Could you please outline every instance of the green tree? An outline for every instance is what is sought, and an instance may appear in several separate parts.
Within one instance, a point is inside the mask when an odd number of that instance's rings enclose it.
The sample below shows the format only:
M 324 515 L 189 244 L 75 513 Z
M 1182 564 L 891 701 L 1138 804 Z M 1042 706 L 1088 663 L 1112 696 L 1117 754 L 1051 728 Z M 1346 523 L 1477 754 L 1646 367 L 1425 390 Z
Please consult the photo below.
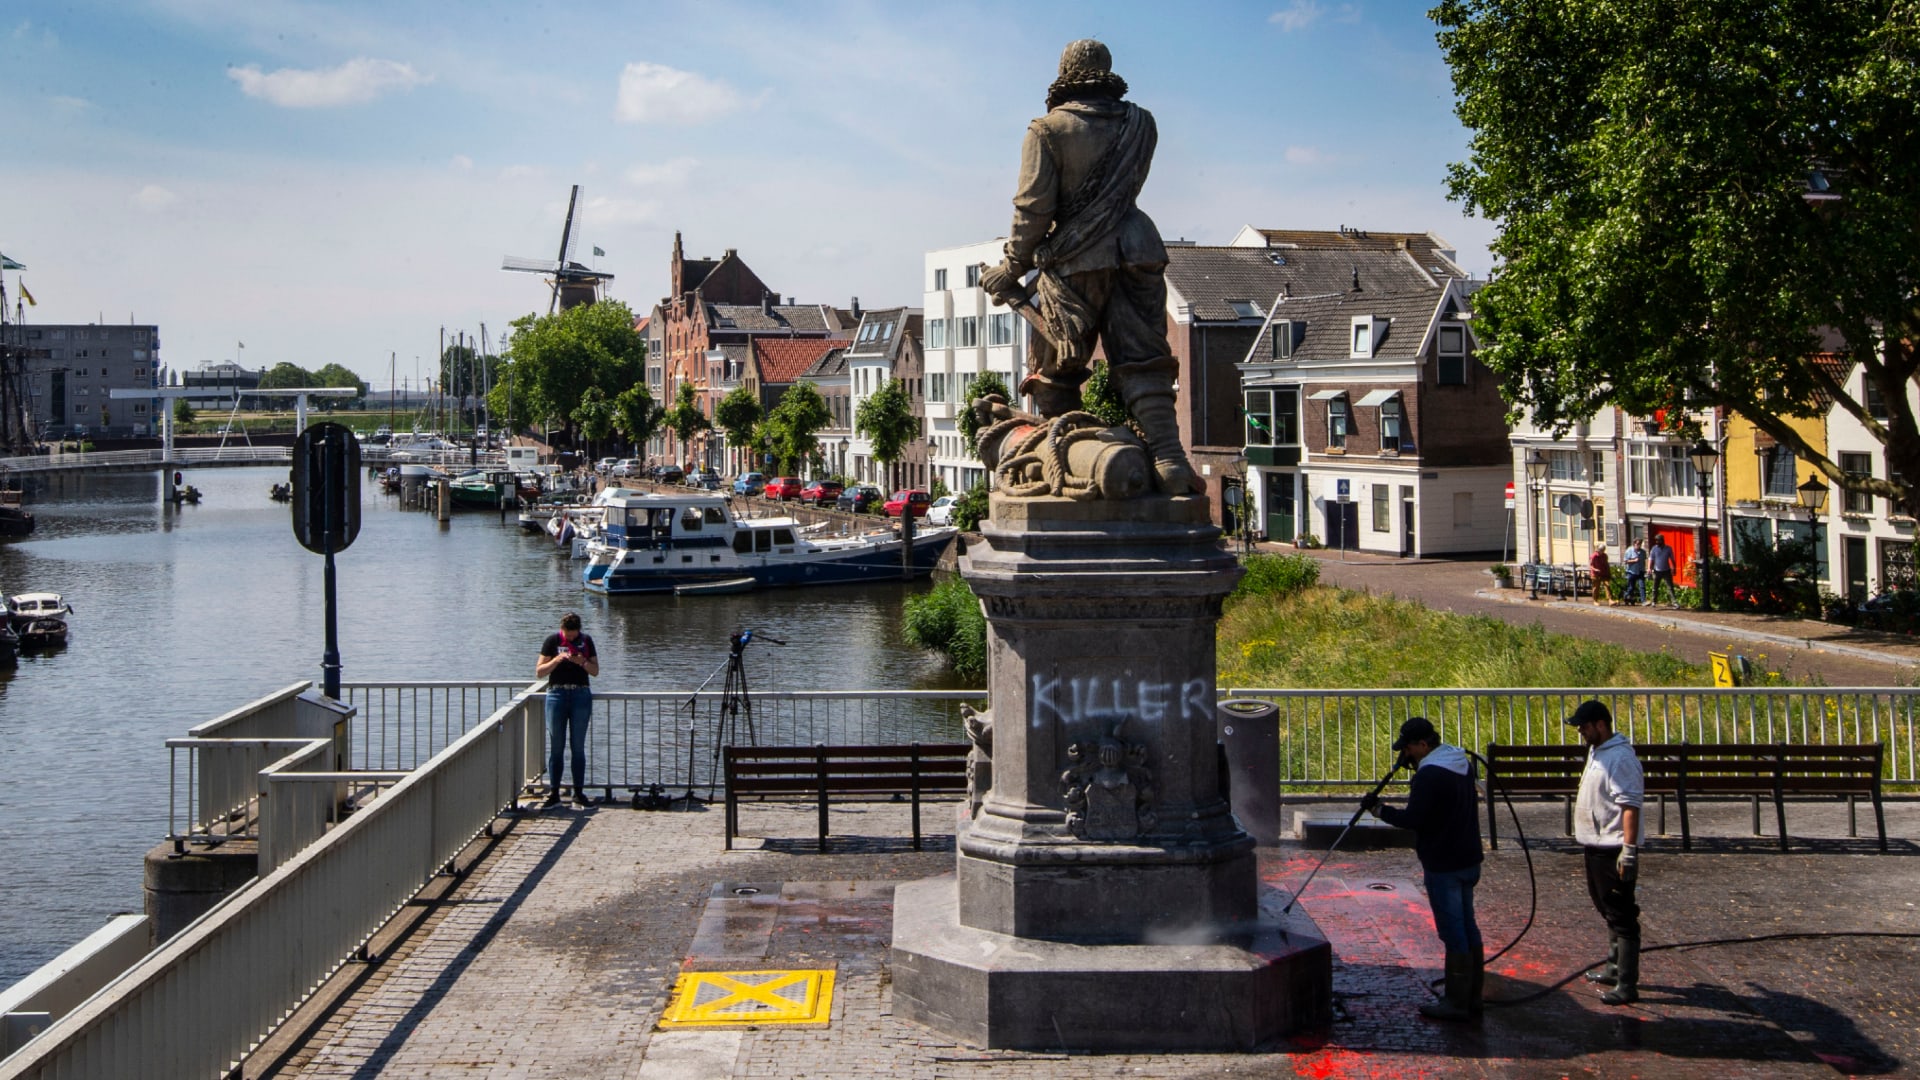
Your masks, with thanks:
M 319 387 L 351 387 L 357 392 L 353 398 L 318 398 L 314 401 L 322 411 L 331 411 L 341 408 L 359 409 L 363 406 L 369 387 L 355 372 L 337 363 L 328 363 L 311 374 L 314 381 L 311 385 Z
M 887 467 L 890 482 L 894 475 L 893 465 L 900 459 L 908 444 L 919 434 L 919 422 L 913 413 L 911 398 L 903 381 L 890 378 L 877 391 L 862 400 L 855 416 L 855 431 L 869 439 L 874 458 Z
M 438 377 L 439 384 L 451 396 L 462 400 L 474 393 L 477 382 L 477 363 L 476 350 L 473 345 L 459 342 L 457 338 L 454 343 L 447 344 L 441 352 Z
M 763 411 L 757 393 L 744 384 L 729 392 L 715 407 L 714 422 L 724 432 L 729 446 L 739 450 L 750 450 L 755 446 L 757 429 L 763 419 Z
M 683 381 L 677 386 L 675 404 L 666 411 L 662 419 L 665 426 L 675 434 L 679 453 L 684 458 L 688 456 L 694 434 L 712 429 L 712 424 L 702 411 L 697 400 L 698 390 L 691 382 Z
M 1106 424 L 1112 426 L 1124 426 L 1130 421 L 1130 413 L 1113 385 L 1108 365 L 1102 361 L 1095 364 L 1088 380 L 1083 389 L 1083 408 Z
M 777 471 L 784 474 L 796 473 L 801 462 L 819 458 L 819 449 L 815 432 L 831 423 L 832 416 L 816 385 L 808 380 L 802 380 L 791 387 L 769 413 L 763 426 L 765 448 L 775 459 Z
M 615 427 L 632 443 L 636 453 L 644 455 L 646 445 L 660 428 L 666 411 L 652 396 L 643 384 L 634 384 L 613 399 Z
M 616 410 L 613 402 L 600 387 L 590 387 L 583 393 L 581 403 L 573 411 L 570 417 L 586 441 L 588 455 L 593 455 L 595 446 L 603 443 L 613 430 Z
M 1582 0 L 1446 0 L 1432 11 L 1457 93 L 1456 112 L 1472 133 L 1468 160 L 1451 167 L 1452 197 L 1502 225 L 1494 250 L 1504 265 L 1474 299 L 1478 357 L 1496 371 L 1513 412 L 1559 430 L 1609 404 L 1643 417 L 1658 409 L 1726 407 L 1792 449 L 1840 486 L 1913 504 L 1920 481 L 1920 437 L 1907 393 L 1920 369 L 1913 344 L 1920 335 L 1920 190 L 1912 164 L 1920 155 L 1920 5 L 1908 0 L 1806 4 L 1753 0 L 1721 4 L 1663 5 Z M 1890 477 L 1851 477 L 1788 420 L 1820 415 L 1836 403 L 1886 447 Z M 1842 338 L 1845 364 L 1829 367 L 1813 359 L 1828 332 Z M 1849 373 L 1857 365 L 1878 400 L 1872 409 Z
M 262 389 L 283 389 L 309 387 L 317 385 L 313 373 L 293 363 L 282 361 L 263 373 L 258 385 Z
M 992 395 L 998 395 L 1004 400 L 1017 405 L 1004 379 L 997 372 L 985 371 L 975 378 L 971 392 L 976 400 Z M 968 452 L 978 454 L 977 437 L 980 425 L 969 401 L 958 413 L 957 422 Z
M 187 398 L 176 398 L 173 412 L 175 422 L 181 424 L 192 424 L 195 419 L 195 412 L 189 404 Z
M 509 360 L 500 360 L 493 368 L 494 378 L 486 399 L 489 414 L 499 426 L 509 433 L 516 431 L 530 423 L 533 413 L 526 395 L 520 392 L 519 366 Z
M 511 391 L 516 399 L 525 399 L 529 418 L 558 421 L 572 433 L 573 415 L 588 387 L 598 387 L 611 398 L 640 382 L 644 372 L 645 348 L 643 339 L 634 331 L 632 311 L 622 302 L 608 301 L 575 307 L 551 316 L 528 315 L 514 322 L 508 352 L 516 385 Z

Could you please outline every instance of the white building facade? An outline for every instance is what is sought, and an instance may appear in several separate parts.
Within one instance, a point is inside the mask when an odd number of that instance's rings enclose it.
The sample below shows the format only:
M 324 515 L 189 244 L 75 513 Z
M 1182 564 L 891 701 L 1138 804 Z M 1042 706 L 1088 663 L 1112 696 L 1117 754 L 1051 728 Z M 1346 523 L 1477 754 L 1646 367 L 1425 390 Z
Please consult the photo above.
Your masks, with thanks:
M 998 263 L 1003 256 L 1004 238 L 928 252 L 925 257 L 924 327 L 924 392 L 931 477 L 939 479 L 950 491 L 963 492 L 985 477 L 985 470 L 967 448 L 958 420 L 970 401 L 973 382 L 984 372 L 996 372 L 1015 393 L 1026 363 L 1027 336 L 1024 321 L 1008 307 L 997 306 L 978 284 L 981 268 Z

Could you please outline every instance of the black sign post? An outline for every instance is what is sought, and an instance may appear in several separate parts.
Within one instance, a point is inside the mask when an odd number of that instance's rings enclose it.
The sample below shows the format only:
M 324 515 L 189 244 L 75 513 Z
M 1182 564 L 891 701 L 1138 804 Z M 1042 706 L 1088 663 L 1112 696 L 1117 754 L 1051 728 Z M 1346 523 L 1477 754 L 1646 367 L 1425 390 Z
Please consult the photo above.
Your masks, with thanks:
M 330 698 L 340 698 L 340 658 L 337 636 L 335 553 L 350 546 L 360 529 L 359 444 L 352 431 L 341 424 L 325 422 L 310 426 L 297 438 L 293 453 L 292 480 L 293 531 L 302 546 L 325 557 L 324 582 L 325 650 L 323 657 L 323 692 Z

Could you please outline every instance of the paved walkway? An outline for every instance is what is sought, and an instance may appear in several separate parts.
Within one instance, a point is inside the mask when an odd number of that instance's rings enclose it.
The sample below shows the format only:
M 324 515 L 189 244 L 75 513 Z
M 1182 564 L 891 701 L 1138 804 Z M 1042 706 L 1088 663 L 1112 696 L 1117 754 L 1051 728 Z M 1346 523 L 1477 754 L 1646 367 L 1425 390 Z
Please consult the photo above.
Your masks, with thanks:
M 1823 622 L 1734 612 L 1705 612 L 1657 607 L 1614 607 L 1584 599 L 1529 598 L 1527 589 L 1497 589 L 1486 571 L 1490 560 L 1407 559 L 1321 549 L 1303 552 L 1321 562 L 1323 583 L 1416 599 L 1434 609 L 1489 616 L 1516 623 L 1539 622 L 1546 630 L 1606 641 L 1646 651 L 1668 650 L 1704 667 L 1708 651 L 1744 654 L 1766 670 L 1780 671 L 1793 680 L 1817 679 L 1831 686 L 1912 685 L 1920 675 L 1920 638 L 1862 631 Z M 1263 550 L 1292 552 L 1291 546 L 1262 545 Z
M 1553 989 L 1604 952 L 1604 930 L 1585 899 L 1576 849 L 1558 835 L 1558 806 L 1534 804 L 1521 814 L 1535 840 L 1540 912 L 1519 947 L 1490 966 L 1489 999 L 1543 995 L 1530 1003 L 1491 1009 L 1481 1027 L 1434 1024 L 1414 1015 L 1439 957 L 1409 852 L 1337 853 L 1302 901 L 1335 946 L 1336 1020 L 1331 1030 L 1249 1055 L 1072 1055 L 979 1051 L 892 1017 L 887 950 L 893 885 L 951 870 L 951 836 L 918 854 L 906 848 L 904 809 L 887 805 L 834 811 L 841 853 L 811 854 L 811 809 L 747 809 L 744 831 L 769 838 L 723 854 L 719 811 L 652 813 L 614 807 L 524 815 L 432 917 L 276 1075 L 284 1077 L 623 1077 L 652 1080 L 704 1077 L 981 1077 L 1050 1078 L 1296 1076 L 1338 1080 L 1362 1077 L 1809 1077 L 1920 1072 L 1920 1026 L 1914 1019 L 1920 940 L 1885 937 L 1816 938 L 1727 946 L 1681 944 L 1802 930 L 1920 934 L 1920 803 L 1890 806 L 1893 855 L 1871 854 L 1872 840 L 1848 840 L 1841 807 L 1791 806 L 1794 854 L 1748 836 L 1744 803 L 1698 813 L 1697 835 L 1721 837 L 1684 856 L 1665 840 L 1649 845 L 1642 898 L 1648 947 L 1640 1004 L 1609 1009 L 1580 981 Z M 834 967 L 839 977 L 827 1026 L 657 1030 L 674 976 L 685 969 Z M 1527 920 L 1528 866 L 1515 844 L 1490 854 L 1478 900 L 1489 946 L 1509 941 Z M 1263 878 L 1281 888 L 1303 881 L 1317 854 L 1286 846 L 1262 857 Z M 731 900 L 745 883 L 770 900 L 747 909 Z

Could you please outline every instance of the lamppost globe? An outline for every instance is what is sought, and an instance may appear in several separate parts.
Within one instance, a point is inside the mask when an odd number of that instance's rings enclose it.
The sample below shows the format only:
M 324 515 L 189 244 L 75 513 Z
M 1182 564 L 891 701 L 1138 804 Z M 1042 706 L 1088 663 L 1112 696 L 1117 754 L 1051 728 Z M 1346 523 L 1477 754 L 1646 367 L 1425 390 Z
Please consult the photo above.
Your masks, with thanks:
M 1808 511 L 1810 522 L 1814 520 L 1823 509 L 1829 493 L 1829 488 L 1816 476 L 1810 476 L 1806 481 L 1797 487 L 1796 492 L 1799 504 Z
M 1710 528 L 1708 514 L 1708 496 L 1714 467 L 1721 454 L 1711 445 L 1703 439 L 1698 441 L 1688 450 L 1688 456 L 1695 470 L 1701 498 L 1701 524 L 1696 559 L 1701 568 L 1700 587 L 1700 606 L 1703 611 L 1711 611 L 1711 557 Z

